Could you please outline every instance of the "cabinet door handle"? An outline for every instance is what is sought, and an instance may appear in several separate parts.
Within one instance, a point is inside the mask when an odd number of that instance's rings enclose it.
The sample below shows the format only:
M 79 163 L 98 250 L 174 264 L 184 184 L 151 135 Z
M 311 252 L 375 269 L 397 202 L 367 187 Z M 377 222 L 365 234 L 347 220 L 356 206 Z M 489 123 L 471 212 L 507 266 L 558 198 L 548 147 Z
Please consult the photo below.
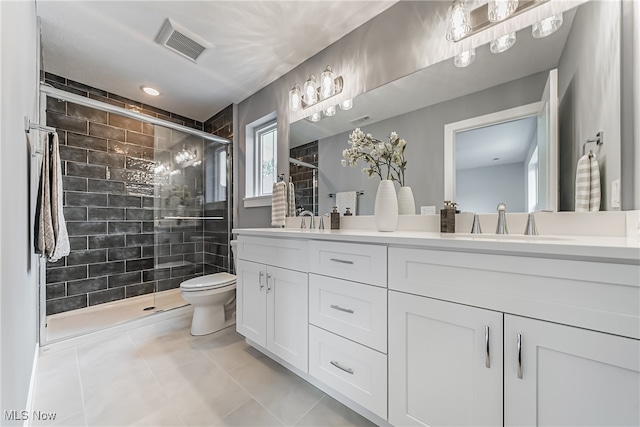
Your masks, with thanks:
M 264 275 L 264 272 L 262 271 L 260 271 L 259 276 L 259 290 L 261 291 L 264 287 L 263 282 L 262 284 L 262 279 Z
M 349 260 L 345 260 L 341 259 L 331 258 L 330 261 L 339 263 L 348 264 L 354 264 L 354 262 Z
M 350 368 L 348 368 L 341 366 L 339 362 L 335 361 L 330 361 L 331 365 L 332 365 L 343 371 L 353 375 L 354 373 L 354 371 Z
M 351 309 L 349 309 L 343 308 L 337 305 L 330 305 L 331 308 L 336 310 L 352 314 L 355 312 Z
M 269 284 L 269 278 L 270 280 L 272 276 L 269 274 L 268 273 L 266 277 L 267 291 L 266 291 L 268 294 L 270 290 L 271 292 L 271 288 Z
M 519 379 L 523 379 L 522 360 L 522 339 L 521 334 L 517 334 L 517 342 L 518 362 L 517 376 Z
M 485 326 L 485 339 L 486 351 L 485 364 L 486 368 L 490 368 L 490 330 L 489 326 Z

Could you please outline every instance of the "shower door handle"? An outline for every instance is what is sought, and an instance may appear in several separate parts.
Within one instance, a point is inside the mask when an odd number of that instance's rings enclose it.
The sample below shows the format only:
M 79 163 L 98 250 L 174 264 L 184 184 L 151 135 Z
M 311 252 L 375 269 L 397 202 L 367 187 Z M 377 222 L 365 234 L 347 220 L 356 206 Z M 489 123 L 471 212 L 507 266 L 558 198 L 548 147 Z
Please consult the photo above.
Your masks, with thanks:
M 259 276 L 259 290 L 261 291 L 264 287 L 263 282 L 262 284 L 262 279 L 264 275 L 264 272 L 262 271 L 260 271 Z

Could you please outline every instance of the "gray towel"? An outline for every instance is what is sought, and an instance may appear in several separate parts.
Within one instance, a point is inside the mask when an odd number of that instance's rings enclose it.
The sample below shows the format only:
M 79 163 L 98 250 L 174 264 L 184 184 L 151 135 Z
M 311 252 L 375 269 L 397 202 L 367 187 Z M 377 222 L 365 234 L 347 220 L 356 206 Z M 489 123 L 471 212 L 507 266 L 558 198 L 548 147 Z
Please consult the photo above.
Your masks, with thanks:
M 54 262 L 65 256 L 69 255 L 70 251 L 70 244 L 63 211 L 63 197 L 62 170 L 59 152 L 59 141 L 57 133 L 53 133 L 51 148 L 51 181 L 50 185 L 51 193 L 50 197 L 51 205 L 51 213 L 55 244 L 54 250 L 49 259 L 50 261 Z
M 576 176 L 575 207 L 575 212 L 588 212 L 599 211 L 600 207 L 600 199 L 601 195 L 599 167 L 598 162 L 594 154 L 590 153 L 581 157 L 578 162 Z
M 37 253 L 43 256 L 48 257 L 53 254 L 55 247 L 55 235 L 53 227 L 51 209 L 50 173 L 49 168 L 50 157 L 48 140 L 48 134 L 45 139 L 39 184 L 39 190 L 36 211 L 36 235 L 35 248 Z
M 296 215 L 295 189 L 293 182 L 289 182 L 287 188 L 287 217 L 295 217 Z
M 286 183 L 281 181 L 282 182 L 275 182 L 273 185 L 272 196 L 272 218 L 271 225 L 275 227 L 284 227 L 285 223 L 286 208 L 287 202 L 287 193 L 286 189 L 287 187 Z

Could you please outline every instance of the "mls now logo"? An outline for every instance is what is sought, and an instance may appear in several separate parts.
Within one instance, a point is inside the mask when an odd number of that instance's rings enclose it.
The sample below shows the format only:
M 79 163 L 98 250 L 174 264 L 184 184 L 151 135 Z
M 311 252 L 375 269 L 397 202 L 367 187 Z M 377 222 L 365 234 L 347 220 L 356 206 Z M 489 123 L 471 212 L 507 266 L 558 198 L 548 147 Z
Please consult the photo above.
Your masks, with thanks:
M 16 410 L 6 411 L 5 409 L 4 414 L 4 419 L 7 421 L 24 421 L 30 419 L 29 412 L 25 410 L 20 411 Z M 56 419 L 56 412 L 51 412 L 33 411 L 31 419 L 39 421 L 52 421 Z

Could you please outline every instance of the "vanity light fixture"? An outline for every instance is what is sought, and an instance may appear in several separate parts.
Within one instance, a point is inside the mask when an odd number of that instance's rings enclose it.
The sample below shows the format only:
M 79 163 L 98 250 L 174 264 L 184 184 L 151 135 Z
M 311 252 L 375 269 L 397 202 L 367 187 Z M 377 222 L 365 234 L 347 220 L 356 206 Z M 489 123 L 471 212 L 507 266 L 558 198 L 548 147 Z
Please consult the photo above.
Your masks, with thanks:
M 324 110 L 323 113 L 326 117 L 334 116 L 336 113 L 336 106 L 331 106 Z
M 307 119 L 311 122 L 315 122 L 313 123 L 320 121 L 322 117 L 320 112 L 315 112 L 317 113 L 314 113 L 310 116 Z
M 159 96 L 160 94 L 159 90 L 149 86 L 142 86 L 141 89 L 144 92 L 149 95 L 154 96 Z
M 472 48 L 459 54 L 454 57 L 454 65 L 459 68 L 463 68 L 468 66 L 472 64 L 475 60 L 476 54 L 475 48 Z
M 458 41 L 469 34 L 471 30 L 470 17 L 470 13 L 465 0 L 454 0 L 449 9 L 447 15 L 447 28 L 446 39 L 450 41 Z
M 490 22 L 499 22 L 504 20 L 510 16 L 515 12 L 518 7 L 519 1 L 517 0 L 489 0 L 488 5 L 488 12 L 487 17 Z
M 302 99 L 306 105 L 312 105 L 316 103 L 318 98 L 317 97 L 317 88 L 315 75 L 311 74 L 303 86 L 303 95 Z
M 343 101 L 339 104 L 339 108 L 344 111 L 346 111 L 352 109 L 353 105 L 353 99 L 348 99 Z
M 563 22 L 563 13 L 559 13 L 552 16 L 542 20 L 536 23 L 532 26 L 532 36 L 535 38 L 542 38 L 550 35 L 557 31 L 561 26 Z
M 512 32 L 499 37 L 490 43 L 490 51 L 495 54 L 504 52 L 510 48 L 515 44 L 516 40 L 516 36 L 515 32 Z
M 320 77 L 320 89 L 319 91 L 320 95 L 320 99 L 324 100 L 329 98 L 335 94 L 335 87 L 336 89 L 335 80 L 335 76 L 330 66 L 327 66 L 325 70 Z
M 196 151 L 189 148 L 189 149 L 185 146 L 184 145 L 183 149 L 178 152 L 174 157 L 175 160 L 177 164 L 181 164 L 195 159 L 197 157 L 197 153 Z
M 295 84 L 289 92 L 289 107 L 291 112 L 296 112 L 314 105 L 319 102 L 330 98 L 342 92 L 343 86 L 343 79 L 340 75 L 336 77 L 331 67 L 327 66 L 324 71 L 320 74 L 319 86 L 314 75 L 312 73 L 303 85 L 301 90 L 299 85 Z

